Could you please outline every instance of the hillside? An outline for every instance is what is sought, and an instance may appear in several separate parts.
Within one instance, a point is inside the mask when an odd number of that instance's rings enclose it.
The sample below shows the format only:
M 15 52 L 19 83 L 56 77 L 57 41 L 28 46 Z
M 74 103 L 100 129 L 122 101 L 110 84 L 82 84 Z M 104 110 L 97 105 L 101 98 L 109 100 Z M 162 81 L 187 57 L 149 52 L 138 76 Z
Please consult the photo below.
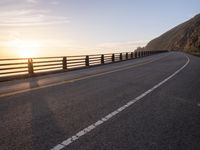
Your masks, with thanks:
M 145 48 L 147 50 L 173 50 L 188 51 L 193 51 L 200 52 L 200 14 L 197 15 L 191 19 L 177 26 L 165 33 L 149 42 Z

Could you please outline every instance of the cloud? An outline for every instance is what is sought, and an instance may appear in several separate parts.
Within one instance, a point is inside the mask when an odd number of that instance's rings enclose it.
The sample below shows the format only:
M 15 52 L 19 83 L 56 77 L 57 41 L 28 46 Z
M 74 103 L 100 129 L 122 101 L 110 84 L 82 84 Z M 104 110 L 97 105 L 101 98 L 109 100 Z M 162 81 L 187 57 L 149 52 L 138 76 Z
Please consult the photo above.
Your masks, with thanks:
M 35 4 L 40 2 L 38 0 L 21 0 L 21 2 L 18 0 L 19 2 L 16 6 L 11 3 L 8 4 L 3 0 L 0 2 L 7 6 L 6 9 L 1 9 L 2 6 L 0 6 L 0 26 L 3 27 L 16 27 L 35 26 L 40 26 L 56 24 L 61 24 L 68 23 L 70 22 L 68 18 L 66 16 L 62 16 L 58 14 L 53 13 L 51 10 L 46 9 L 42 9 L 42 6 L 37 6 L 40 4 L 34 5 L 29 5 L 29 3 L 33 3 Z M 24 4 L 24 1 L 27 3 L 28 4 Z M 55 2 L 57 1 L 53 1 L 51 2 Z M 11 2 L 11 0 L 8 1 Z
M 53 5 L 58 5 L 59 3 L 60 2 L 55 0 L 50 2 L 49 3 Z
M 31 9 L 27 10 L 11 11 L 7 13 L 1 13 L 0 16 L 1 23 L 0 21 L 0 26 L 10 27 L 31 26 L 40 26 L 44 25 L 59 24 L 68 23 L 70 22 L 68 18 L 63 16 L 50 15 L 49 13 L 42 10 L 32 10 Z
M 27 2 L 32 3 L 37 3 L 39 1 L 35 0 L 27 0 Z
M 103 49 L 112 49 L 125 50 L 123 51 L 135 49 L 140 46 L 141 47 L 145 46 L 148 42 L 148 40 L 139 40 L 137 41 L 131 41 L 115 42 L 108 42 L 97 45 L 98 48 Z

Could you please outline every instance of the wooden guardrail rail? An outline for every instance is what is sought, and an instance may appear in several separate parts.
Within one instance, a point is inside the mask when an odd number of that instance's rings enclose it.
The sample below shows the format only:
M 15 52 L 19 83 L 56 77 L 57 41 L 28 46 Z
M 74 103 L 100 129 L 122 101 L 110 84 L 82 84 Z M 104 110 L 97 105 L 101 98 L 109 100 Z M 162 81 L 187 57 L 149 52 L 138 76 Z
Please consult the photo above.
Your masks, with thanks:
M 158 53 L 167 52 L 165 51 L 142 51 L 138 52 L 134 52 L 112 53 L 107 54 L 85 55 L 74 56 L 54 57 L 46 57 L 28 58 L 6 59 L 0 59 L 0 81 L 2 81 L 14 78 L 23 77 L 28 77 L 55 72 L 62 72 L 70 70 L 77 68 L 81 68 L 110 63 L 122 61 L 131 59 L 138 58 Z

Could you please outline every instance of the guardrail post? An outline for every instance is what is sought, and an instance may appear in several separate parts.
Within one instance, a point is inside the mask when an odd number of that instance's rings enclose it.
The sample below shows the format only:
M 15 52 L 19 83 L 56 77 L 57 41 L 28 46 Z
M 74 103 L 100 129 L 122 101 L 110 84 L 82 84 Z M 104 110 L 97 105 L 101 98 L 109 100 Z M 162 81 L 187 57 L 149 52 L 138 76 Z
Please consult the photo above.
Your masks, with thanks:
M 33 62 L 32 58 L 28 58 L 28 72 L 31 77 L 34 73 Z
M 112 62 L 115 62 L 115 54 L 112 54 Z
M 89 64 L 89 56 L 87 55 L 85 59 L 85 64 L 88 68 Z
M 128 60 L 128 53 L 126 53 L 126 60 Z
M 101 58 L 101 64 L 104 64 L 104 55 L 102 53 Z
M 133 52 L 131 52 L 131 59 L 133 59 Z
M 122 57 L 122 53 L 120 53 L 120 61 L 124 60 L 123 59 Z
M 67 68 L 67 57 L 63 57 L 62 63 L 63 67 L 63 70 L 66 70 Z

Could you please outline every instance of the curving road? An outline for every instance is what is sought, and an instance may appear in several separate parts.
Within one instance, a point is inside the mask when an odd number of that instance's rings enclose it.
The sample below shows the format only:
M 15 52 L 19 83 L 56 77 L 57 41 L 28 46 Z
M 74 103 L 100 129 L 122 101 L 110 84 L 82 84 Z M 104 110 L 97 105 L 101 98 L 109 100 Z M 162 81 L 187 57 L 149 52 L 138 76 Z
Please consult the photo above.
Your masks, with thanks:
M 58 74 L 44 76 L 22 80 L 18 80 L 0 83 L 0 150 L 47 150 L 51 149 L 88 150 L 142 150 L 146 149 L 150 150 L 161 149 L 171 150 L 184 149 L 200 150 L 200 62 L 200 58 L 182 53 L 174 52 L 170 52 L 122 62 L 118 63 Z

